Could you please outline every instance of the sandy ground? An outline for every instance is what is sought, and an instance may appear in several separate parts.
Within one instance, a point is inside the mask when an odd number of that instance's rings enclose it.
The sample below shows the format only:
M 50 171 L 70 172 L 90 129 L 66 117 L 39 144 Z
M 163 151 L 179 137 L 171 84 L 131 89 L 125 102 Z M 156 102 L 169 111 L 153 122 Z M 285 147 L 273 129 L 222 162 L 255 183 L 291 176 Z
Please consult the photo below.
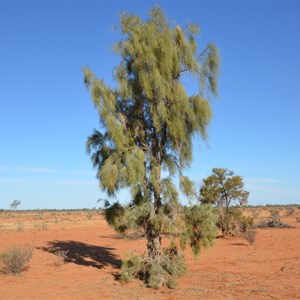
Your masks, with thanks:
M 215 246 L 209 249 L 204 249 L 197 261 L 188 249 L 184 254 L 188 263 L 188 272 L 178 280 L 178 286 L 174 289 L 162 288 L 158 290 L 148 289 L 139 279 L 123 286 L 116 279 L 122 260 L 129 253 L 142 253 L 145 248 L 146 241 L 142 239 L 138 240 L 125 240 L 118 237 L 112 229 L 108 227 L 100 214 L 95 212 L 90 220 L 86 212 L 76 212 L 68 213 L 48 212 L 46 213 L 22 213 L 10 215 L 0 215 L 0 251 L 13 244 L 21 244 L 30 243 L 34 248 L 33 257 L 27 270 L 17 277 L 0 274 L 0 299 L 136 299 L 281 299 L 300 299 L 300 223 L 296 223 L 295 216 L 283 217 L 282 220 L 297 227 L 292 229 L 258 229 L 257 240 L 253 245 L 249 245 L 243 238 L 217 239 Z M 56 255 L 52 253 L 59 250 L 69 250 L 68 256 L 71 261 L 60 266 L 55 265 Z M 263 216 L 264 212 L 259 215 Z

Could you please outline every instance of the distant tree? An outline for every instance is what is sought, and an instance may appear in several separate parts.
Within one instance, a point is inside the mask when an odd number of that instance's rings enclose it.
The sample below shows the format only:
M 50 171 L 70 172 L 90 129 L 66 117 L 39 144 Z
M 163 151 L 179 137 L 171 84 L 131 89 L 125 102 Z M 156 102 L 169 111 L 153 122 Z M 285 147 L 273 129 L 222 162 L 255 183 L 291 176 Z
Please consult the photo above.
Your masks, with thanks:
M 248 191 L 244 190 L 243 177 L 235 175 L 233 171 L 230 171 L 224 168 L 214 168 L 211 175 L 204 179 L 203 178 L 202 185 L 200 191 L 200 202 L 204 204 L 211 204 L 219 208 L 220 225 L 223 233 L 228 232 L 228 227 L 231 220 L 233 216 L 237 216 L 241 218 L 240 214 L 238 214 L 236 210 L 230 210 L 230 206 L 237 205 L 242 206 L 247 204 L 249 195 Z
M 21 203 L 21 201 L 19 200 L 15 200 L 10 204 L 10 208 L 14 210 L 18 209 L 17 208 Z
M 160 247 L 163 230 L 182 237 L 182 246 L 188 240 L 194 251 L 198 251 L 204 240 L 211 242 L 215 229 L 207 219 L 213 219 L 212 212 L 208 206 L 186 210 L 180 205 L 178 192 L 173 180 L 175 174 L 179 175 L 179 185 L 182 193 L 189 197 L 195 196 L 194 183 L 182 173 L 192 160 L 192 138 L 197 134 L 206 139 L 206 129 L 211 117 L 210 103 L 207 97 L 216 93 L 219 57 L 215 45 L 209 43 L 199 55 L 195 37 L 199 30 L 198 26 L 192 24 L 185 28 L 170 25 L 161 9 L 156 7 L 150 11 L 150 19 L 144 22 L 137 16 L 126 14 L 121 14 L 121 28 L 123 39 L 115 45 L 115 52 L 121 56 L 121 62 L 114 72 L 118 85 L 114 90 L 97 78 L 90 69 L 84 68 L 84 82 L 90 91 L 93 102 L 99 114 L 102 127 L 100 131 L 96 130 L 87 140 L 87 150 L 97 171 L 101 187 L 109 196 L 113 196 L 122 188 L 130 187 L 133 200 L 127 205 L 105 201 L 105 212 L 108 223 L 122 232 L 129 228 L 140 226 L 144 228 L 147 239 L 147 271 L 143 271 L 149 286 L 159 286 L 165 282 L 159 279 L 155 280 L 151 276 L 151 268 L 166 273 L 166 261 L 162 257 L 168 254 Z M 192 74 L 199 82 L 199 90 L 192 96 L 188 95 L 182 81 L 183 74 Z M 201 226 L 208 226 L 205 231 Z M 177 252 L 173 249 L 169 254 Z M 140 276 L 141 272 L 134 273 Z M 135 262 L 141 262 L 137 258 Z
M 230 205 L 243 205 L 247 204 L 248 200 L 249 192 L 245 191 L 244 188 L 243 178 L 234 174 L 234 172 L 223 168 L 214 168 L 212 171 L 213 174 L 204 179 L 203 178 L 202 186 L 200 190 L 200 199 L 202 203 L 209 203 L 219 207 L 224 207 L 227 211 Z

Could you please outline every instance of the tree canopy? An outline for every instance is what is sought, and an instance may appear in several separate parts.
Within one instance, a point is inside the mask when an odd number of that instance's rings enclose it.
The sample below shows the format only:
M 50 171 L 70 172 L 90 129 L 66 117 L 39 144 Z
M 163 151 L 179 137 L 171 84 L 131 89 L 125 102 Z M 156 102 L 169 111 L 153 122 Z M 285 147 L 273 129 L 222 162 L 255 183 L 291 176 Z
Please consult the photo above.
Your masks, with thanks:
M 233 171 L 230 171 L 224 168 L 214 168 L 211 175 L 204 179 L 203 179 L 200 191 L 200 202 L 203 204 L 211 204 L 219 208 L 219 219 L 218 224 L 222 231 L 223 235 L 235 235 L 246 231 L 248 228 L 253 226 L 253 219 L 244 217 L 241 211 L 236 208 L 230 206 L 237 205 L 242 206 L 247 204 L 249 195 L 249 192 L 244 189 L 243 177 L 235 175 Z
M 214 168 L 212 171 L 213 174 L 202 180 L 202 186 L 200 190 L 200 201 L 203 203 L 209 203 L 221 207 L 228 208 L 229 206 L 234 204 L 243 205 L 247 204 L 249 193 L 248 191 L 244 190 L 243 178 L 234 174 L 234 172 L 223 168 Z
M 21 203 L 21 201 L 19 200 L 12 200 L 14 201 L 10 204 L 10 208 L 14 210 L 18 209 L 17 208 Z

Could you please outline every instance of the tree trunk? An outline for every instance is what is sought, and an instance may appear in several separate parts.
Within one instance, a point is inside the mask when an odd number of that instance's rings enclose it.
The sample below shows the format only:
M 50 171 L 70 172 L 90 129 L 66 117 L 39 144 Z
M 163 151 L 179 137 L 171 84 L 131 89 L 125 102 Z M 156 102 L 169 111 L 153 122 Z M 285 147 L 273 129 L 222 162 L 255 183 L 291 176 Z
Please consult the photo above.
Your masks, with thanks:
M 152 219 L 158 215 L 159 209 L 161 205 L 160 197 L 155 192 L 155 198 L 148 221 L 147 228 L 146 226 L 147 243 L 148 257 L 152 259 L 153 258 L 161 255 L 161 230 L 160 228 L 156 228 L 157 224 L 153 224 L 153 220 Z
M 148 258 L 151 259 L 161 256 L 161 227 L 157 223 L 158 219 L 153 222 L 153 219 L 157 217 L 159 213 L 159 209 L 162 205 L 161 201 L 160 192 L 153 187 L 152 193 L 154 197 L 148 222 L 146 229 L 147 241 Z M 152 156 L 155 157 L 156 163 L 159 167 L 159 171 L 156 178 L 158 186 L 160 186 L 161 176 L 161 155 L 162 147 L 160 139 L 156 133 L 156 131 L 154 128 L 153 138 L 151 148 Z
M 161 235 L 159 231 L 157 231 L 154 229 L 152 224 L 148 224 L 147 229 L 147 242 L 148 258 L 150 258 L 151 259 L 161 255 Z

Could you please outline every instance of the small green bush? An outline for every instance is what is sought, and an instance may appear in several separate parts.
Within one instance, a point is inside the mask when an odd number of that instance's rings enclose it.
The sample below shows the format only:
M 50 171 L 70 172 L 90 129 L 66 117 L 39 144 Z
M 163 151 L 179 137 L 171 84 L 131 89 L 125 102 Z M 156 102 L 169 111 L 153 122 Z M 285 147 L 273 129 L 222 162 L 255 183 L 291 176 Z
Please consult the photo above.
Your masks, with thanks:
M 0 253 L 0 268 L 1 272 L 7 275 L 13 275 L 15 276 L 20 274 L 20 273 L 28 268 L 29 261 L 31 260 L 33 252 L 33 248 L 27 244 L 25 246 L 15 245 L 12 246 L 6 250 Z
M 177 248 L 173 243 L 170 248 L 164 249 L 163 253 L 159 256 L 154 258 L 150 258 L 144 257 L 140 255 L 135 255 L 131 256 L 128 260 L 123 261 L 121 270 L 120 275 L 120 279 L 122 283 L 128 282 L 133 280 L 133 278 L 138 278 L 144 280 L 148 287 L 159 289 L 163 285 L 173 288 L 176 286 L 176 278 L 186 272 L 186 264 L 182 255 L 178 253 Z
M 142 256 L 138 255 L 132 255 L 129 260 L 125 260 L 122 262 L 122 266 L 120 274 L 120 279 L 122 283 L 129 282 L 133 280 L 133 278 L 138 277 L 140 273 L 143 273 L 143 260 Z

